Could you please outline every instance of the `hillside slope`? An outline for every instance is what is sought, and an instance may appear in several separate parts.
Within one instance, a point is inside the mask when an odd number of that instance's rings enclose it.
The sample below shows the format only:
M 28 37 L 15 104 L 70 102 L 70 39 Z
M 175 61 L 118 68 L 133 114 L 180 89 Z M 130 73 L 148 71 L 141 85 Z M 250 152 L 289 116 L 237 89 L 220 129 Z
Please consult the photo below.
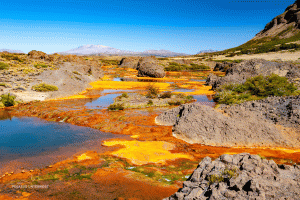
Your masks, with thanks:
M 285 51 L 287 50 L 294 51 L 300 50 L 300 0 L 297 0 L 295 3 L 287 7 L 285 11 L 280 15 L 276 16 L 273 20 L 266 25 L 264 29 L 257 34 L 254 38 L 247 42 L 237 47 L 218 52 L 213 54 L 223 55 L 227 53 L 227 57 L 232 57 L 236 55 L 245 54 L 254 54 L 270 52 Z

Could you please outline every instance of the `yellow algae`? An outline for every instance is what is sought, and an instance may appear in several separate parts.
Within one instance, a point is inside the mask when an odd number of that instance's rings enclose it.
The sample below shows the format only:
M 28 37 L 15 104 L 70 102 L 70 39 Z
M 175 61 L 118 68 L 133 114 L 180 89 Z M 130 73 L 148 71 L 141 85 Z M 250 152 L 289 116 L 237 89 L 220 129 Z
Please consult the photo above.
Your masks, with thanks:
M 91 159 L 91 157 L 87 156 L 85 153 L 77 157 L 78 161 L 87 160 L 87 159 Z
M 151 80 L 166 81 L 185 81 L 189 79 L 183 79 L 182 77 L 181 79 L 177 78 L 179 79 L 169 78 L 164 77 L 166 78 L 158 78 L 144 77 L 136 77 L 136 79 L 143 80 Z
M 200 82 L 196 81 L 189 81 L 191 82 L 186 82 L 187 84 L 198 85 L 202 85 L 206 82 L 204 81 L 198 81 Z
M 181 153 L 172 153 L 168 150 L 171 150 L 175 148 L 174 144 L 162 141 L 104 141 L 103 145 L 105 146 L 124 145 L 125 147 L 111 153 L 111 154 L 115 156 L 124 158 L 129 159 L 132 163 L 137 165 L 141 165 L 149 163 L 165 163 L 166 160 L 172 160 L 181 158 L 192 159 L 193 157 L 189 155 Z
M 127 71 L 134 72 L 136 72 L 139 71 L 131 68 L 127 68 Z
M 100 79 L 103 80 L 111 80 L 112 78 L 107 75 L 105 75 Z
M 129 82 L 108 81 L 97 81 L 95 82 L 90 83 L 93 87 L 93 89 L 129 89 L 142 88 L 146 88 L 151 84 L 147 82 Z M 167 88 L 171 85 L 168 83 L 162 83 L 158 82 L 160 83 L 153 83 L 154 87 L 157 87 L 162 90 Z

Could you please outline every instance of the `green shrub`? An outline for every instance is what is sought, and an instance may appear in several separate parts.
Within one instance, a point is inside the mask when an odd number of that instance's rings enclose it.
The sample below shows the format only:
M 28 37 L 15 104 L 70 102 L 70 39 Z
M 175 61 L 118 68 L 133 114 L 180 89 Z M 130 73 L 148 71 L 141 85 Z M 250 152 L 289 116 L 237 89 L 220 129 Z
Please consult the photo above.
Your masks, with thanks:
M 195 98 L 191 95 L 189 95 L 185 97 L 187 98 L 185 99 L 189 100 L 193 100 Z
M 297 87 L 292 83 L 288 82 L 287 78 L 279 76 L 275 74 L 273 74 L 265 77 L 261 75 L 247 79 L 244 84 L 230 84 L 221 86 L 218 90 L 215 96 L 215 100 L 222 104 L 228 104 L 241 103 L 245 101 L 257 100 L 260 99 L 265 98 L 269 96 L 287 96 L 300 94 L 298 90 L 297 92 Z
M 16 102 L 15 101 L 16 96 L 15 98 L 15 96 L 11 96 L 10 93 L 9 94 L 5 94 L 1 95 L 1 101 L 5 107 L 14 106 Z
M 1 62 L 0 63 L 0 70 L 8 69 L 9 67 L 9 65 L 5 63 Z
M 57 91 L 58 89 L 58 87 L 53 85 L 51 85 L 44 83 L 39 83 L 41 84 L 34 85 L 32 88 L 33 90 L 41 92 L 53 91 Z
M 180 105 L 184 103 L 184 101 L 176 100 L 171 100 L 173 101 L 169 101 L 168 104 L 171 106 Z
M 171 62 L 170 61 L 169 66 L 165 67 L 165 71 L 180 71 L 184 70 L 184 67 L 178 63 L 174 62 Z
M 123 104 L 111 104 L 108 108 L 108 110 L 112 110 L 110 111 L 116 110 L 114 111 L 120 110 L 124 110 L 124 108 Z
M 192 63 L 189 65 L 191 65 L 190 69 L 193 70 L 210 70 L 210 67 L 205 65 L 200 65 Z
M 48 65 L 41 63 L 37 63 L 39 64 L 35 64 L 34 67 L 38 69 L 43 68 L 47 68 L 48 66 Z
M 147 86 L 147 92 L 146 97 L 149 98 L 157 98 L 159 93 L 159 89 L 152 84 L 151 84 Z
M 2 54 L 1 57 L 6 59 L 7 60 L 15 60 L 20 62 L 24 62 L 24 60 L 20 58 L 16 55 L 12 54 Z
M 189 65 L 181 64 L 175 62 L 171 62 L 170 61 L 169 66 L 165 67 L 165 71 L 175 71 L 192 70 L 208 70 L 211 69 L 207 66 L 202 64 L 202 65 L 191 63 L 189 67 Z
M 163 99 L 167 98 L 171 98 L 172 94 L 170 91 L 169 91 L 162 93 L 160 96 L 160 98 L 164 98 Z
M 214 174 L 212 175 L 210 175 L 208 179 L 209 179 L 209 182 L 210 184 L 223 182 L 224 180 L 223 176 L 222 175 L 218 175 Z
M 129 97 L 127 93 L 123 93 L 121 96 L 121 97 L 126 98 L 128 98 Z
M 151 100 L 149 100 L 147 104 L 148 106 L 152 106 L 153 105 L 153 101 Z

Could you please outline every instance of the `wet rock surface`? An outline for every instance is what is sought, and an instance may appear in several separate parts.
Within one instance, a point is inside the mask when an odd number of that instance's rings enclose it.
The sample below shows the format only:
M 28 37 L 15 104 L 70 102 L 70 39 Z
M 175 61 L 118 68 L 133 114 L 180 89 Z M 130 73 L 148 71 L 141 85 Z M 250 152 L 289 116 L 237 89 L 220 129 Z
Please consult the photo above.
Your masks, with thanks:
M 297 79 L 300 75 L 300 71 L 299 66 L 294 65 L 286 62 L 278 63 L 280 62 L 275 62 L 267 61 L 263 59 L 254 59 L 250 60 L 244 61 L 238 64 L 229 65 L 223 64 L 216 65 L 215 70 L 219 69 L 227 72 L 224 77 L 218 77 L 212 74 L 208 76 L 206 83 L 207 84 L 212 86 L 212 89 L 216 89 L 222 85 L 232 83 L 238 83 L 240 84 L 245 82 L 249 78 L 260 75 L 267 76 L 273 74 L 273 73 L 288 78 L 289 81 L 297 83 Z
M 205 157 L 199 164 L 197 168 L 189 178 L 183 183 L 183 187 L 179 189 L 176 193 L 169 197 L 163 200 L 208 200 L 233 199 L 237 200 L 252 199 L 262 200 L 285 199 L 299 199 L 300 195 L 300 165 L 295 165 L 291 166 L 285 165 L 278 165 L 272 160 L 261 159 L 258 155 L 251 155 L 247 153 L 240 154 L 232 155 L 225 154 L 213 161 L 212 161 L 210 157 Z
M 149 77 L 158 78 L 162 78 L 165 76 L 165 72 L 163 66 L 160 66 L 155 58 L 151 57 L 145 57 L 140 59 L 137 66 L 138 74 L 139 77 Z
M 226 113 L 222 114 L 221 112 L 209 107 L 200 105 L 196 103 L 191 104 L 185 104 L 167 111 L 163 113 L 156 118 L 156 123 L 173 126 L 173 135 L 178 138 L 190 143 L 198 143 L 213 146 L 242 146 L 251 147 L 255 146 L 268 147 L 280 147 L 295 148 L 300 146 L 300 134 L 287 135 L 284 131 L 277 129 L 272 120 L 268 119 L 258 111 L 252 111 L 242 106 L 238 107 L 230 107 L 226 108 Z M 268 107 L 271 108 L 272 104 Z M 294 106 L 296 111 L 296 106 Z

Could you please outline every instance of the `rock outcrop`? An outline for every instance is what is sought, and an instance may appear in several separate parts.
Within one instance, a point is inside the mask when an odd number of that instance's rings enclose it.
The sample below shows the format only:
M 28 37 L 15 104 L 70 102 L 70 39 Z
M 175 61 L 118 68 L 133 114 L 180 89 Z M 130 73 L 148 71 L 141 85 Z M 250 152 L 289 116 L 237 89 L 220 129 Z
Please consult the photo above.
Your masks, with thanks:
M 183 188 L 179 189 L 176 193 L 163 200 L 234 200 L 255 199 L 259 200 L 288 199 L 299 199 L 300 195 L 300 165 L 295 165 L 291 166 L 285 165 L 278 165 L 272 160 L 261 159 L 258 155 L 251 155 L 247 153 L 241 153 L 243 154 L 229 155 L 225 154 L 213 161 L 212 161 L 210 157 L 205 157 L 199 164 L 197 168 L 189 178 L 183 184 Z
M 233 115 L 240 112 L 249 112 L 256 113 L 257 115 L 261 115 L 266 119 L 275 124 L 278 124 L 287 127 L 295 128 L 300 130 L 300 96 L 289 96 L 287 97 L 269 97 L 265 99 L 254 101 L 250 101 L 239 104 L 228 106 L 224 105 L 220 105 L 219 109 L 222 109 L 226 114 Z M 300 143 L 300 133 L 298 140 Z
M 159 65 L 157 60 L 153 57 L 144 57 L 140 59 L 137 66 L 138 74 L 139 77 L 148 77 L 159 78 L 163 78 L 165 75 L 164 67 Z
M 140 58 L 138 57 L 126 57 L 122 58 L 122 59 L 119 64 L 119 67 L 136 69 Z
M 29 52 L 28 55 L 30 58 L 37 59 L 45 59 L 47 56 L 47 54 L 41 51 L 40 51 L 33 50 Z
M 292 36 L 296 33 L 299 32 L 300 26 L 300 1 L 298 0 L 296 2 L 288 7 L 287 8 L 284 13 L 276 17 L 270 22 L 265 26 L 264 30 L 263 30 L 256 35 L 254 39 L 259 39 L 265 37 L 271 37 L 278 36 L 282 38 L 288 38 Z
M 207 79 L 206 84 L 211 85 L 213 89 L 217 89 L 220 86 L 224 84 L 235 83 L 244 83 L 248 78 L 260 75 L 267 76 L 273 73 L 281 76 L 288 77 L 289 81 L 297 83 L 297 79 L 300 75 L 300 71 L 299 67 L 289 63 L 285 62 L 280 63 L 276 62 L 267 61 L 263 59 L 254 59 L 250 60 L 244 61 L 238 64 L 236 64 L 227 67 L 225 77 L 217 77 L 216 75 L 210 74 Z
M 299 134 L 293 135 L 287 135 L 281 130 L 277 129 L 274 123 L 270 120 L 266 119 L 261 113 L 248 110 L 244 107 L 240 107 L 232 109 L 228 108 L 226 114 L 223 114 L 219 111 L 207 106 L 203 106 L 196 103 L 185 104 L 167 111 L 163 113 L 156 118 L 156 123 L 173 126 L 173 136 L 190 143 L 198 143 L 213 146 L 242 146 L 251 147 L 255 146 L 266 147 L 280 147 L 293 148 L 300 147 L 300 139 Z

